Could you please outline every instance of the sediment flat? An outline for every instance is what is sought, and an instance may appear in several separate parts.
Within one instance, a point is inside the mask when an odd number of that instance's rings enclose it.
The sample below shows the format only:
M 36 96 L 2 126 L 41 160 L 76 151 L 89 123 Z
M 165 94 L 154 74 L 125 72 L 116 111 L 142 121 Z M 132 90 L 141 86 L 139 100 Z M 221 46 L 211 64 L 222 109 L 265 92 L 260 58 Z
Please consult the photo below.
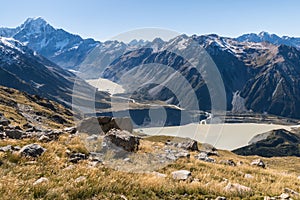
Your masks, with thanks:
M 134 130 L 139 131 L 148 135 L 162 135 L 184 137 L 188 137 L 196 140 L 202 143 L 208 143 L 213 145 L 217 148 L 227 150 L 231 150 L 247 145 L 251 138 L 258 134 L 270 131 L 276 129 L 284 129 L 289 130 L 292 128 L 289 126 L 270 124 L 241 123 L 234 123 L 230 124 L 227 123 L 223 124 L 190 124 L 181 126 L 165 127 L 143 128 Z

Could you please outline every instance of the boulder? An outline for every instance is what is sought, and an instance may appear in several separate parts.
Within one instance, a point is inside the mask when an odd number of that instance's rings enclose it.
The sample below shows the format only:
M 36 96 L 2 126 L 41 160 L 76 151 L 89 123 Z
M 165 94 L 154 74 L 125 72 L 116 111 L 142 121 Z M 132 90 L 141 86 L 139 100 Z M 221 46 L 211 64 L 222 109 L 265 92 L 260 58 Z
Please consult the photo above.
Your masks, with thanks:
M 77 130 L 79 133 L 96 134 L 103 134 L 103 132 L 100 126 L 96 117 L 90 117 L 92 118 L 87 118 L 82 120 L 77 126 Z
M 86 160 L 88 158 L 85 154 L 81 153 L 74 153 L 70 155 L 70 157 L 69 161 L 73 163 L 77 163 L 81 160 Z
M 120 130 L 125 130 L 131 133 L 132 133 L 133 129 L 133 125 L 131 119 L 127 117 L 123 117 L 121 118 L 112 118 L 111 122 L 113 126 L 112 128 L 117 128 L 118 126 Z
M 196 157 L 200 160 L 207 162 L 215 163 L 215 159 L 211 158 L 208 157 L 207 153 L 202 152 L 200 153 L 196 156 Z
M 8 126 L 10 123 L 10 121 L 6 118 L 3 116 L 1 116 L 0 119 L 0 125 L 4 126 Z
M 251 165 L 257 166 L 260 167 L 265 168 L 265 163 L 260 159 L 255 159 L 257 160 L 253 160 L 251 163 Z
M 77 128 L 75 127 L 68 127 L 64 129 L 64 131 L 71 134 L 75 134 L 77 132 Z
M 299 197 L 300 195 L 299 193 L 291 189 L 287 188 L 286 189 L 285 187 L 284 192 L 289 194 L 292 195 Z
M 225 186 L 224 191 L 229 192 L 237 192 L 241 194 L 244 193 L 250 192 L 252 191 L 251 188 L 247 187 L 243 185 L 238 184 L 236 183 L 237 184 L 228 183 L 226 187 Z
M 191 176 L 191 172 L 187 170 L 177 170 L 179 171 L 175 171 L 171 173 L 173 178 L 173 179 L 178 180 L 186 180 Z
M 196 151 L 200 150 L 198 148 L 198 142 L 195 140 L 194 140 L 187 138 L 177 138 L 173 141 L 169 140 L 164 144 L 172 146 L 179 148 L 180 148 L 191 151 Z
M 90 152 L 89 157 L 89 159 L 93 162 L 103 163 L 103 159 L 101 159 L 105 156 L 103 154 L 95 152 Z
M 13 151 L 13 147 L 11 145 L 7 145 L 7 146 L 0 147 L 0 152 L 4 152 Z
M 206 153 L 208 156 L 214 155 L 218 156 L 218 152 L 216 148 L 212 145 L 211 144 L 203 143 L 200 148 L 199 151 L 202 152 Z
M 48 142 L 52 140 L 48 137 L 49 136 L 43 135 L 41 136 L 40 136 L 38 140 L 41 142 Z
M 6 134 L 5 133 L 0 131 L 0 139 L 2 139 L 6 138 Z
M 112 129 L 127 130 L 125 131 L 132 132 L 133 130 L 133 126 L 130 118 L 125 117 L 123 118 L 115 118 L 106 116 L 103 116 L 99 117 L 93 117 L 87 118 L 81 121 L 77 126 L 77 128 L 78 132 L 90 134 L 103 134 L 103 135 L 108 132 Z
M 136 152 L 138 149 L 140 142 L 140 138 L 131 134 L 130 132 L 124 130 L 112 129 L 104 136 L 103 141 L 104 145 L 106 148 L 110 148 L 114 146 L 115 145 L 116 147 L 120 147 L 126 151 L 131 152 Z
M 24 132 L 20 130 L 14 129 L 7 129 L 4 131 L 7 137 L 13 139 L 21 139 L 24 134 Z
M 3 125 L 0 125 L 0 132 L 4 131 L 4 129 Z
M 37 157 L 43 154 L 46 150 L 46 149 L 37 144 L 30 144 L 25 146 L 18 152 L 23 156 L 33 157 Z
M 286 193 L 282 193 L 279 197 L 279 199 L 283 199 L 282 200 L 286 199 L 290 199 L 290 195 Z
M 188 152 L 177 152 L 179 153 L 175 154 L 175 157 L 178 158 L 190 158 L 190 153 Z
M 33 183 L 33 185 L 37 185 L 42 183 L 46 183 L 49 182 L 48 178 L 42 177 L 38 179 Z
M 99 139 L 99 135 L 97 135 L 93 134 L 93 135 L 87 137 L 86 140 L 87 141 L 97 141 Z

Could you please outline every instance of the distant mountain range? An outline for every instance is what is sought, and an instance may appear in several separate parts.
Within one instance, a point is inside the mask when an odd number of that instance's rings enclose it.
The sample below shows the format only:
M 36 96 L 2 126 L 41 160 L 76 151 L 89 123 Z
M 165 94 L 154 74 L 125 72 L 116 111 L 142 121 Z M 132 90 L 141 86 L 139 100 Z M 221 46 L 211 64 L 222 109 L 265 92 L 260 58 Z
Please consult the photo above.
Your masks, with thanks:
M 72 99 L 74 84 L 76 82 L 77 91 L 76 97 L 79 99 L 84 99 L 96 93 L 96 89 L 91 86 L 84 81 L 77 77 L 72 73 L 62 68 L 30 49 L 15 39 L 0 37 L 0 85 L 20 90 L 32 94 L 38 95 L 64 104 L 65 105 L 70 107 L 74 99 Z
M 245 34 L 235 39 L 240 42 L 257 42 L 255 43 L 262 42 L 267 42 L 271 43 L 275 45 L 285 45 L 295 47 L 299 49 L 300 49 L 300 38 L 284 36 L 282 37 L 280 37 L 275 34 L 270 34 L 266 32 L 262 32 L 258 34 L 253 33 L 247 34 Z
M 252 110 L 256 112 L 264 113 L 264 112 L 283 116 L 300 118 L 300 51 L 294 47 L 283 45 L 274 45 L 270 43 L 239 42 L 235 39 L 220 37 L 216 35 L 198 36 L 194 36 L 188 37 L 183 35 L 175 38 L 165 43 L 161 50 L 155 51 L 151 48 L 140 49 L 123 55 L 112 63 L 103 73 L 103 77 L 118 82 L 120 77 L 137 67 L 149 63 L 160 63 L 171 67 L 182 74 L 191 84 L 196 91 L 197 96 L 199 100 L 199 107 L 204 110 L 210 110 L 210 97 L 203 79 L 199 73 L 193 71 L 180 56 L 169 53 L 166 49 L 179 49 L 178 44 L 186 44 L 180 47 L 180 52 L 191 57 L 196 57 L 191 50 L 191 44 L 196 43 L 204 48 L 214 61 L 222 77 L 226 91 L 227 101 L 227 109 L 231 111 L 235 107 L 234 103 L 235 93 L 240 98 L 247 110 Z M 153 85 L 142 85 L 136 93 L 136 97 L 145 97 L 152 99 L 168 100 L 170 103 L 177 104 L 173 94 L 166 94 L 165 88 L 160 88 Z M 144 73 L 139 70 L 139 74 L 144 74 L 139 78 L 148 77 L 150 73 L 147 68 L 143 68 L 145 72 Z M 155 74 L 156 79 L 163 75 L 161 67 L 161 71 L 156 71 Z M 155 89 L 155 93 L 152 94 L 148 92 Z M 178 85 L 178 90 L 180 90 L 181 85 Z M 139 77 L 133 77 L 135 81 Z M 129 85 L 128 88 L 133 87 Z
M 300 118 L 300 38 L 296 38 L 284 36 L 282 37 L 264 32 L 258 34 L 252 33 L 243 35 L 237 38 L 221 37 L 217 35 L 190 36 L 180 35 L 168 41 L 164 41 L 158 38 L 152 41 L 139 41 L 135 40 L 127 44 L 119 41 L 111 41 L 101 42 L 90 39 L 83 39 L 79 36 L 71 34 L 61 29 L 56 29 L 41 18 L 30 18 L 17 28 L 0 28 L 0 36 L 14 38 L 14 40 L 2 38 L 1 69 L 3 74 L 11 73 L 11 81 L 14 75 L 15 83 L 29 92 L 42 92 L 43 88 L 49 87 L 46 92 L 53 90 L 52 96 L 59 96 L 70 92 L 60 88 L 70 88 L 71 84 L 68 79 L 75 76 L 61 68 L 72 70 L 81 77 L 87 79 L 103 77 L 118 82 L 122 76 L 138 66 L 151 63 L 167 65 L 184 76 L 196 92 L 200 109 L 211 110 L 211 102 L 207 86 L 201 74 L 197 73 L 182 57 L 168 51 L 177 52 L 190 59 L 199 56 L 194 53 L 192 44 L 196 44 L 205 49 L 216 65 L 222 77 L 226 91 L 227 109 L 238 111 L 251 110 L 255 112 L 268 113 L 289 117 Z M 174 104 L 178 104 L 178 100 L 171 91 L 166 88 L 151 84 L 145 85 L 141 84 L 139 88 L 133 93 L 133 98 L 145 100 L 162 100 Z M 137 74 L 133 74 L 131 83 L 127 83 L 127 88 L 135 88 L 137 83 L 143 83 L 155 73 L 156 79 L 166 79 L 160 69 L 154 72 L 149 68 L 145 71 L 141 71 Z M 35 65 L 43 65 L 43 72 L 38 71 L 34 73 L 22 74 L 21 72 L 27 72 L 26 66 L 32 70 L 40 69 Z M 47 86 L 52 75 L 60 80 L 53 80 L 57 85 L 58 90 Z M 25 55 L 18 50 L 19 46 L 26 51 Z M 181 85 L 174 84 L 175 89 L 180 90 Z M 13 72 L 10 65 L 16 66 Z

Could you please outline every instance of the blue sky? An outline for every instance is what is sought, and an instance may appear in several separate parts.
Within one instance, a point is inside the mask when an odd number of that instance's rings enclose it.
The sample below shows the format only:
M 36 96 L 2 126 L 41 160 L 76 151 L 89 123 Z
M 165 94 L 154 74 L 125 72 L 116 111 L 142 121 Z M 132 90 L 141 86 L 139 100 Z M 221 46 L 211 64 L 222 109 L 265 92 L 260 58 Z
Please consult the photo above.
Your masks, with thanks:
M 1 5 L 0 22 L 0 26 L 9 27 L 14 27 L 24 22 L 26 18 L 40 16 L 47 20 L 49 23 L 58 28 L 62 28 L 70 32 L 78 34 L 85 38 L 90 37 L 103 41 L 124 32 L 139 28 L 154 27 L 165 29 L 169 29 L 190 35 L 193 34 L 200 34 L 215 33 L 224 36 L 237 36 L 244 33 L 266 31 L 280 35 L 300 36 L 300 1 L 294 0 L 196 0 L 110 0 L 18 0 L 14 0 L 8 1 L 0 0 Z

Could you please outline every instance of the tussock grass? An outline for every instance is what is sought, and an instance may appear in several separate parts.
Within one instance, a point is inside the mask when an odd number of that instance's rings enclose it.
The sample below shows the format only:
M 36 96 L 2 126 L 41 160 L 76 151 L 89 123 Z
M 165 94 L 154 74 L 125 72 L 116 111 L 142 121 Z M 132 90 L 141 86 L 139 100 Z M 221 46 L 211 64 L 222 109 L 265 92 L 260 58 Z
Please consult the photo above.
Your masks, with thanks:
M 300 173 L 300 158 L 293 157 L 279 158 L 263 158 L 267 165 L 266 169 L 250 166 L 250 162 L 254 159 L 259 157 L 253 156 L 245 157 L 236 155 L 227 151 L 219 151 L 220 156 L 213 157 L 218 161 L 228 159 L 234 160 L 235 162 L 242 161 L 243 165 L 234 167 L 225 165 L 202 162 L 194 158 L 197 153 L 191 153 L 191 159 L 180 159 L 157 170 L 158 172 L 166 174 L 166 178 L 159 177 L 150 173 L 137 173 L 121 171 L 117 171 L 113 168 L 100 164 L 92 168 L 88 160 L 81 161 L 77 164 L 68 163 L 68 157 L 66 150 L 83 153 L 87 151 L 83 141 L 78 137 L 69 137 L 69 135 L 62 135 L 58 140 L 47 143 L 40 143 L 35 140 L 4 140 L 0 141 L 0 147 L 9 144 L 23 146 L 30 143 L 38 143 L 48 150 L 43 155 L 35 159 L 23 158 L 16 154 L 6 153 L 0 153 L 0 160 L 2 164 L 0 167 L 0 199 L 85 199 L 122 199 L 122 195 L 129 199 L 197 199 L 214 198 L 218 196 L 225 196 L 231 199 L 259 199 L 265 196 L 276 196 L 281 194 L 285 188 L 289 188 L 299 192 L 300 188 L 300 182 L 297 178 Z M 240 193 L 225 193 L 224 188 L 229 182 L 242 184 L 251 188 L 253 192 L 238 194 Z M 171 175 L 172 171 L 182 169 L 190 170 L 195 181 L 177 181 L 173 180 Z M 142 140 L 140 150 L 138 154 L 142 163 L 142 156 L 154 149 L 154 146 L 162 146 L 164 142 Z M 34 182 L 41 177 L 45 177 L 50 180 L 44 183 L 33 185 Z M 246 179 L 244 174 L 250 174 L 255 177 L 252 179 Z M 82 175 L 87 179 L 80 181 L 76 179 Z M 122 165 L 126 165 L 125 161 Z
M 61 128 L 74 125 L 73 118 L 71 111 L 62 106 L 62 105 L 55 102 L 44 99 L 38 98 L 34 96 L 21 92 L 17 90 L 0 86 L 0 113 L 3 113 L 5 117 L 11 121 L 12 125 L 17 125 L 21 126 L 28 122 L 29 120 L 25 118 L 22 114 L 22 112 L 31 116 L 35 115 L 41 117 L 42 124 L 33 119 L 29 119 L 36 125 L 54 128 L 60 129 Z M 52 119 L 53 116 L 58 116 L 64 119 L 66 122 L 62 124 Z M 25 107 L 21 113 L 19 107 Z

